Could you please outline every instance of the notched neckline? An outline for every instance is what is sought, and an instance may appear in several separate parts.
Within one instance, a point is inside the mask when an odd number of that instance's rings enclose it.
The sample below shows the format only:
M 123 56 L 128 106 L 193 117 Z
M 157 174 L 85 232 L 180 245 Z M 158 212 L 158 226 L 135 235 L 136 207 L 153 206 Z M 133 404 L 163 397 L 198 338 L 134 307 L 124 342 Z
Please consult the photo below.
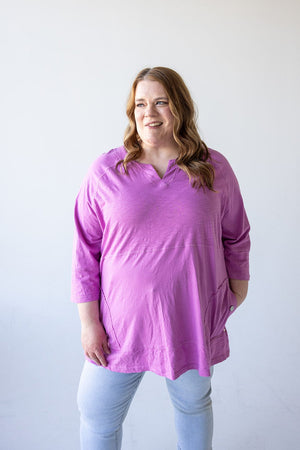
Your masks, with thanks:
M 153 165 L 149 163 L 144 163 L 140 161 L 136 160 L 133 160 L 132 163 L 134 163 L 141 168 L 144 168 L 146 174 L 151 177 L 152 180 L 165 183 L 165 184 L 169 184 L 173 179 L 175 175 L 175 170 L 177 166 L 176 163 L 176 158 L 175 158 L 168 160 L 168 164 L 166 170 L 163 175 L 162 178 L 159 174 Z M 127 150 L 123 147 L 125 153 L 124 157 L 127 153 Z
M 174 166 L 176 159 L 172 159 L 168 161 L 168 164 L 166 169 L 163 175 L 161 177 L 160 175 L 154 166 L 150 163 L 145 163 L 135 160 L 134 162 L 138 163 L 140 165 L 145 166 L 149 170 L 155 173 L 160 180 L 164 180 L 165 177 L 168 176 L 168 171 L 169 173 L 170 168 Z

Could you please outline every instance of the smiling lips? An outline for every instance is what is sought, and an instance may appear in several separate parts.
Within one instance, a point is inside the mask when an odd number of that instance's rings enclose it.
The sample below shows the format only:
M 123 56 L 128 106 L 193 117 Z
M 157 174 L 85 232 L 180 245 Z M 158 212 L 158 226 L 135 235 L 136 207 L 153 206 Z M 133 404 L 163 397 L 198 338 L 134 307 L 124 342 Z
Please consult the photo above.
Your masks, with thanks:
M 162 122 L 150 122 L 152 123 L 148 123 L 146 126 L 153 128 L 160 127 L 158 126 L 162 125 Z

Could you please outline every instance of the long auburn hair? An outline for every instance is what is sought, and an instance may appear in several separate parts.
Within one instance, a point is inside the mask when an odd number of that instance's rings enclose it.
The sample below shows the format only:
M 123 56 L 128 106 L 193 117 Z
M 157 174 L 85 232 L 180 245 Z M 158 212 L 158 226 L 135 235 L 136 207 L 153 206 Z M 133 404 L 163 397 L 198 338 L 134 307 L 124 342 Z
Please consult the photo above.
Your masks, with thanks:
M 134 114 L 135 108 L 135 99 L 136 87 L 140 81 L 147 79 L 161 83 L 165 90 L 168 97 L 170 110 L 174 117 L 173 137 L 179 148 L 179 154 L 176 160 L 176 164 L 187 174 L 191 183 L 194 188 L 198 189 L 206 186 L 208 189 L 213 190 L 214 175 L 214 169 L 210 162 L 210 153 L 207 146 L 201 139 L 197 129 L 194 104 L 190 94 L 183 80 L 179 74 L 170 68 L 162 67 L 156 67 L 152 68 L 146 68 L 140 71 L 133 82 L 127 103 L 126 113 L 128 117 L 129 121 L 124 137 L 124 146 L 128 152 L 126 156 L 116 164 L 116 169 L 121 163 L 126 174 L 128 174 L 128 165 L 131 161 L 136 160 L 142 155 L 142 143 L 137 131 Z

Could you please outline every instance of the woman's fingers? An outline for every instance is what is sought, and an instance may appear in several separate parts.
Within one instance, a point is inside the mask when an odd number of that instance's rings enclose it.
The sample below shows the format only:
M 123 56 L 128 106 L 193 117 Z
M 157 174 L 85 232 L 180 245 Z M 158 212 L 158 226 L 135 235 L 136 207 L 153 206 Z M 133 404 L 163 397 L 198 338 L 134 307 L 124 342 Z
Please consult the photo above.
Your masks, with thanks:
M 110 351 L 109 343 L 107 339 L 103 342 L 103 347 L 104 353 L 108 354 L 112 353 Z
M 110 354 L 110 350 L 109 345 L 107 340 L 105 340 L 102 345 L 103 351 L 103 352 L 101 350 L 97 351 L 95 351 L 95 356 L 102 366 L 106 367 L 107 366 L 107 362 L 105 357 L 103 353 L 104 352 L 106 354 Z
M 86 356 L 97 364 L 97 365 L 106 367 L 107 366 L 107 362 L 103 354 L 99 351 L 96 351 L 92 353 L 86 353 Z
M 95 355 L 97 359 L 100 363 L 101 365 L 105 367 L 107 366 L 107 362 L 104 355 L 101 351 L 97 351 L 96 350 Z
M 107 365 L 105 354 L 110 354 L 110 350 L 108 341 L 108 337 L 104 329 L 100 323 L 94 322 L 96 323 L 83 324 L 82 329 L 82 345 L 85 351 L 86 356 L 97 364 L 106 367 Z

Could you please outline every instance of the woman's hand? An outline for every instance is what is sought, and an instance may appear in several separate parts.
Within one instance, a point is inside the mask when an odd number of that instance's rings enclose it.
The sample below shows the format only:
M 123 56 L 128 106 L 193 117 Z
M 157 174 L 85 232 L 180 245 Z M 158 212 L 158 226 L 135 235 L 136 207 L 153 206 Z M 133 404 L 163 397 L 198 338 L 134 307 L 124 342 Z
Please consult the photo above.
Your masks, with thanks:
M 237 307 L 238 307 L 242 304 L 245 299 L 247 295 L 248 287 L 248 281 L 246 280 L 241 280 L 229 279 L 230 288 L 235 295 L 237 299 Z
M 108 338 L 104 329 L 100 321 L 96 321 L 85 324 L 86 323 L 82 324 L 81 340 L 85 355 L 91 360 L 92 360 L 98 365 L 107 366 L 107 362 L 104 354 L 110 354 Z
M 99 301 L 90 301 L 92 302 L 80 303 L 78 305 L 78 309 L 82 327 L 81 338 L 82 345 L 86 356 L 87 357 L 98 365 L 107 366 L 107 362 L 104 354 L 110 354 L 108 339 L 104 328 L 99 319 Z

